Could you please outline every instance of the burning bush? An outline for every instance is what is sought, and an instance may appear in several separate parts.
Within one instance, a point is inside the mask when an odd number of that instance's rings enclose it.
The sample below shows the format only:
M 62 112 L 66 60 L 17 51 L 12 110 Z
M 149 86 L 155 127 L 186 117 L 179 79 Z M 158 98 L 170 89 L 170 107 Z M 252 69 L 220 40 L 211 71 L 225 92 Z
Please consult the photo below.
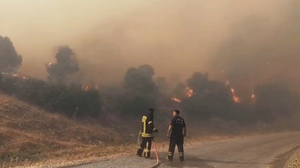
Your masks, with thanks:
M 192 75 L 192 77 L 187 80 L 187 86 L 180 95 L 184 94 L 185 98 L 179 100 L 181 101 L 183 110 L 188 114 L 188 116 L 202 120 L 208 120 L 214 118 L 219 118 L 228 119 L 232 118 L 233 114 L 233 105 L 234 105 L 230 90 L 230 88 L 226 86 L 222 83 L 217 81 L 212 81 L 208 79 L 208 74 L 204 74 L 197 72 Z M 182 88 L 183 84 L 178 86 L 177 91 L 178 93 L 178 88 Z
M 64 114 L 70 117 L 74 116 L 77 117 L 82 117 L 86 116 L 93 117 L 97 117 L 101 111 L 102 104 L 99 93 L 95 90 L 90 90 L 86 91 L 80 86 L 73 85 L 69 86 L 47 83 L 41 80 L 30 78 L 26 79 L 0 74 L 0 90 L 5 93 L 15 96 L 22 100 L 33 104 L 41 107 L 47 110 L 54 112 L 59 112 Z

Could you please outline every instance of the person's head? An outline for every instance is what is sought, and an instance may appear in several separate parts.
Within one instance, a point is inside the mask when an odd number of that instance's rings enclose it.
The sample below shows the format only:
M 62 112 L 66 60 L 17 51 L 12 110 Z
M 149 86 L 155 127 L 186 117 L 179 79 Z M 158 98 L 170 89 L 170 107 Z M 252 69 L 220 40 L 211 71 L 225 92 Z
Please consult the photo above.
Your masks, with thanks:
M 151 115 L 153 115 L 155 110 L 154 108 L 149 108 L 148 113 Z
M 175 116 L 179 116 L 180 112 L 179 110 L 174 110 L 173 113 L 174 118 Z

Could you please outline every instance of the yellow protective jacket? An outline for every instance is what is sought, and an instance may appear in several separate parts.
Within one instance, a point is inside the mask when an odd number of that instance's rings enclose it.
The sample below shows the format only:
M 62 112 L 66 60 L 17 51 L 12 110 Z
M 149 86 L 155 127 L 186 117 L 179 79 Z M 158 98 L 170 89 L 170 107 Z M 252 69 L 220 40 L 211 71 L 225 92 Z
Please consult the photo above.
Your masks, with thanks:
M 142 119 L 142 125 L 141 136 L 145 138 L 150 137 L 150 138 L 153 137 L 153 133 L 155 129 L 156 131 L 156 128 L 154 126 L 153 116 L 149 114 L 148 116 L 143 116 Z

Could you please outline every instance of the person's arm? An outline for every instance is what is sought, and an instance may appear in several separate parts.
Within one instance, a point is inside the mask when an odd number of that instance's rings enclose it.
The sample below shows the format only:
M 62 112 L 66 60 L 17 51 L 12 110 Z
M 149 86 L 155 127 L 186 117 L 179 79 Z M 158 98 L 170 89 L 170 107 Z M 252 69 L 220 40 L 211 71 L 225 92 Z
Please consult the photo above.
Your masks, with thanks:
M 154 126 L 154 123 L 153 125 L 153 132 L 158 133 L 158 129 Z
M 185 126 L 183 129 L 183 137 L 186 137 L 187 129 Z
M 173 127 L 174 126 L 170 125 L 169 126 L 167 134 L 167 137 L 170 138 L 171 130 L 172 132 Z
M 186 137 L 187 131 L 186 125 L 184 119 L 183 121 L 183 137 Z
M 143 123 L 142 121 L 142 126 L 139 132 L 139 137 L 142 133 L 143 129 Z
M 154 121 L 153 117 L 149 117 L 149 120 L 147 120 L 148 125 L 150 128 L 150 129 L 154 130 L 152 131 L 158 133 L 158 129 L 156 128 L 154 124 Z
M 176 120 L 175 122 L 174 117 L 171 121 L 171 122 L 168 128 L 167 137 L 170 138 L 172 131 L 173 127 L 176 123 Z

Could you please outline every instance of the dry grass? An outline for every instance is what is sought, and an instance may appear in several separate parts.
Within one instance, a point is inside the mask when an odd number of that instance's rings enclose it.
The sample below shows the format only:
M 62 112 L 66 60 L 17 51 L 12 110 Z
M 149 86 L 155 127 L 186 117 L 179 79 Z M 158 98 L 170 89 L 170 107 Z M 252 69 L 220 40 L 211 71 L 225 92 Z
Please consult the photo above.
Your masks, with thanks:
M 137 147 L 136 143 L 137 133 L 140 128 L 140 120 L 134 120 L 122 121 L 113 116 L 106 116 L 106 120 L 100 125 L 98 122 L 89 120 L 81 121 L 77 121 L 71 120 L 63 116 L 49 113 L 37 108 L 17 100 L 11 97 L 0 94 L 0 167 L 46 167 L 50 165 L 53 167 L 59 167 L 96 161 L 100 159 L 104 156 L 114 156 L 118 154 L 134 153 Z M 166 141 L 165 132 L 168 125 L 167 122 L 158 124 L 160 131 L 156 139 L 158 148 L 163 148 L 167 145 Z M 219 136 L 205 135 L 201 134 L 201 141 L 209 141 L 213 140 L 224 139 L 224 136 Z M 189 144 L 199 141 L 196 137 L 189 137 Z M 194 132 L 201 131 L 197 129 L 189 129 L 191 135 L 198 135 Z M 206 130 L 202 129 L 201 130 L 206 132 Z
M 70 120 L 60 115 L 52 114 L 48 113 L 12 98 L 1 94 L 0 97 L 0 167 L 32 165 L 44 163 L 49 164 L 49 161 L 54 164 L 54 162 L 66 162 L 69 160 L 78 160 L 86 158 L 104 156 L 120 152 L 124 152 L 127 148 L 119 147 L 110 147 L 116 144 L 121 144 L 122 136 L 116 131 L 109 128 L 105 128 L 98 124 L 84 124 Z
M 120 120 L 117 116 L 105 115 L 106 120 L 99 122 L 91 120 L 75 121 L 60 115 L 49 113 L 37 108 L 0 93 L 0 167 L 46 167 L 50 165 L 53 167 L 62 167 L 77 164 L 82 164 L 97 161 L 109 157 L 118 157 L 123 154 L 134 153 L 137 147 L 136 143 L 138 130 L 141 126 L 140 120 Z M 212 121 L 205 123 L 200 123 L 188 121 L 188 136 L 186 144 L 191 145 L 204 142 L 220 140 L 236 137 L 261 133 L 278 132 L 268 130 L 268 126 L 262 125 L 256 125 L 252 127 L 241 128 L 238 124 L 221 121 Z M 168 145 L 166 135 L 168 121 L 156 123 L 160 131 L 156 138 L 156 146 L 162 150 Z

